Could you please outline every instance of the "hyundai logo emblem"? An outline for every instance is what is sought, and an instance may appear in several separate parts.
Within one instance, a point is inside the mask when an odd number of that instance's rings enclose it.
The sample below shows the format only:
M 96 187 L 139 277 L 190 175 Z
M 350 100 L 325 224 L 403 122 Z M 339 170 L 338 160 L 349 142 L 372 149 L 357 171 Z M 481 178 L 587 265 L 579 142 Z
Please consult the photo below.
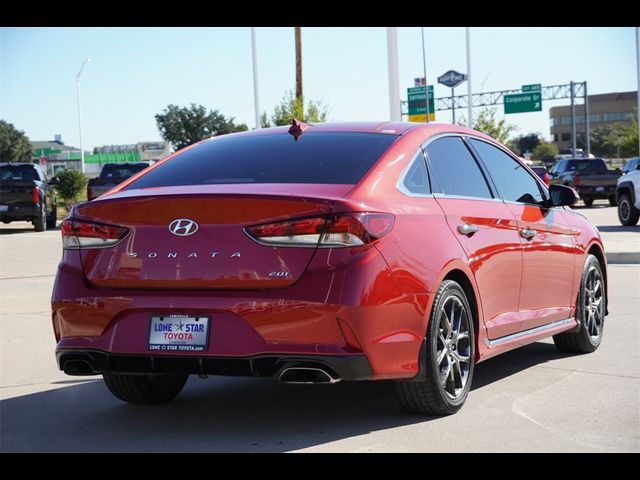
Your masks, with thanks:
M 169 225 L 169 229 L 171 233 L 177 236 L 188 236 L 192 235 L 198 231 L 199 226 L 194 220 L 183 218 L 172 221 Z

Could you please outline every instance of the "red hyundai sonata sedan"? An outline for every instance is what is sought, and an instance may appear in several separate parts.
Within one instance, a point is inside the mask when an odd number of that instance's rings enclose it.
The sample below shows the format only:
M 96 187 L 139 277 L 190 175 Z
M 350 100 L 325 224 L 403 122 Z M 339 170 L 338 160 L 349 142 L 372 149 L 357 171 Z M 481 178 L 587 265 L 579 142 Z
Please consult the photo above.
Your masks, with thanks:
M 551 335 L 561 352 L 592 353 L 601 343 L 607 300 L 605 253 L 597 229 L 570 207 L 578 198 L 570 187 L 545 184 L 510 151 L 481 133 L 451 124 L 382 123 L 303 124 L 221 136 L 193 145 L 143 171 L 96 200 L 76 206 L 62 225 L 63 253 L 51 298 L 59 367 L 69 375 L 102 375 L 108 388 L 119 399 L 136 404 L 170 401 L 181 391 L 189 374 L 271 376 L 284 383 L 330 383 L 359 380 L 396 380 L 398 398 L 407 411 L 422 414 L 452 414 L 461 408 L 471 387 L 475 363 Z

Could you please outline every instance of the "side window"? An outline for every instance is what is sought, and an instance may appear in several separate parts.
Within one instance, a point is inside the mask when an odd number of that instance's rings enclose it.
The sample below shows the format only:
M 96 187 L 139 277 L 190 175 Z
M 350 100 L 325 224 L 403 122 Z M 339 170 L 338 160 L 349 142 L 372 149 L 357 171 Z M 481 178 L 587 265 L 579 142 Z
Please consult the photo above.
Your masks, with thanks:
M 482 172 L 472 155 L 460 137 L 443 137 L 435 140 L 427 145 L 426 150 L 431 176 L 433 192 L 449 195 L 484 198 L 493 198 Z
M 407 192 L 415 194 L 429 194 L 430 192 L 429 184 L 426 167 L 424 156 L 421 151 L 414 159 L 404 178 L 403 186 L 406 191 Z
M 550 174 L 554 175 L 555 176 L 559 175 L 561 171 L 563 162 L 561 160 L 554 165 L 553 166 L 550 172 Z
M 488 170 L 504 200 L 508 201 L 533 204 L 537 204 L 543 200 L 543 195 L 538 181 L 528 172 L 524 166 L 501 150 L 494 146 L 482 141 L 471 139 L 471 143 L 478 152 Z

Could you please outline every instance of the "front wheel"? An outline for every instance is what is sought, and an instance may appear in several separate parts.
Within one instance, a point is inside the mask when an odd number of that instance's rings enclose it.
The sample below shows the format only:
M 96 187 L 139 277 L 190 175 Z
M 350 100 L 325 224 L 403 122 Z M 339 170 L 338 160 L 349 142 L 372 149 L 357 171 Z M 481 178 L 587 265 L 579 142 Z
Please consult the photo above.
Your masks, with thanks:
M 588 254 L 583 270 L 576 309 L 577 318 L 580 323 L 580 330 L 576 332 L 565 332 L 553 336 L 554 343 L 560 352 L 573 353 L 590 353 L 596 350 L 601 344 L 606 310 L 606 292 L 603 272 L 597 257 Z
M 640 211 L 634 206 L 628 193 L 624 193 L 620 195 L 618 207 L 618 216 L 620 221 L 622 225 L 627 226 L 634 226 L 637 224 L 640 217 Z
M 113 395 L 126 402 L 134 404 L 151 404 L 168 402 L 177 396 L 182 390 L 188 378 L 187 374 L 132 375 L 126 374 L 103 373 L 103 378 L 106 385 Z
M 612 206 L 617 206 L 617 200 L 615 195 L 613 195 L 608 197 L 609 205 Z
M 424 381 L 397 381 L 396 386 L 397 396 L 404 409 L 409 413 L 418 414 L 449 415 L 457 412 L 463 405 L 470 389 L 474 368 L 475 343 L 473 319 L 466 295 L 458 283 L 446 279 L 441 285 L 436 295 L 426 335 L 426 368 Z
M 594 200 L 593 198 L 586 197 L 582 199 L 586 207 L 591 208 L 593 204 Z

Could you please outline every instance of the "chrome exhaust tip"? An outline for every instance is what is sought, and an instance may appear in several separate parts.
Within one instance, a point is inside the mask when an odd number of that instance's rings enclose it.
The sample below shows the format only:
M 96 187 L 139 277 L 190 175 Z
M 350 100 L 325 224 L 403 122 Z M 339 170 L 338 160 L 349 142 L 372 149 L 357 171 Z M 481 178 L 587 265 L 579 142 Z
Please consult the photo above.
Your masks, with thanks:
M 283 368 L 278 375 L 278 380 L 283 383 L 294 384 L 332 384 L 340 382 L 342 380 L 333 373 L 321 367 L 299 367 L 293 366 Z

